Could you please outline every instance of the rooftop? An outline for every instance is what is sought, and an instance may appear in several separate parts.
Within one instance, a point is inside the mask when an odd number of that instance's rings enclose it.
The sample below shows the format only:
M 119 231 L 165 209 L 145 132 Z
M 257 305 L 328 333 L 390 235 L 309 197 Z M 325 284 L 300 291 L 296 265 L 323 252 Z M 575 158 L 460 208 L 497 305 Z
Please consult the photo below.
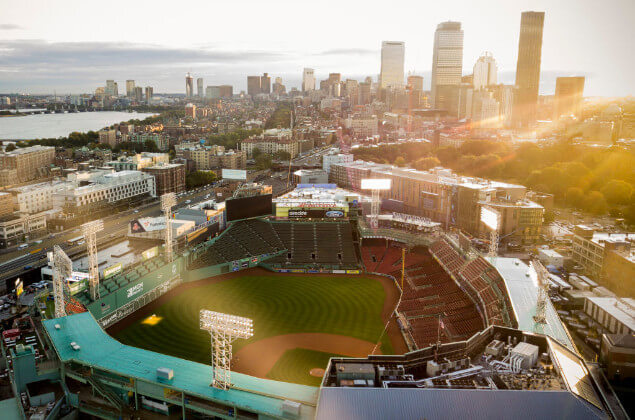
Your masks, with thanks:
M 158 384 L 156 371 L 160 366 L 173 369 L 174 377 L 169 384 L 170 388 L 181 390 L 188 394 L 228 404 L 233 404 L 240 408 L 267 414 L 272 417 L 284 417 L 282 406 L 284 400 L 291 400 L 302 403 L 301 418 L 314 419 L 319 388 L 256 378 L 246 375 L 232 372 L 231 380 L 234 386 L 228 390 L 220 390 L 210 386 L 213 371 L 211 366 L 124 345 L 107 335 L 89 312 L 43 321 L 44 327 L 60 359 L 64 362 L 72 360 L 112 372 L 116 374 Z M 80 345 L 80 350 L 73 350 L 70 345 L 71 341 Z M 54 327 L 59 323 L 60 329 Z
M 633 331 L 635 331 L 635 299 L 631 298 L 598 297 L 590 297 L 587 299 L 592 302 Z
M 505 282 L 514 312 L 519 324 L 518 329 L 525 331 L 548 335 L 556 340 L 571 350 L 576 351 L 571 339 L 550 300 L 546 301 L 546 324 L 537 324 L 532 317 L 536 314 L 536 309 L 538 297 L 538 288 L 537 275 L 533 268 L 527 265 L 517 258 L 496 257 L 487 259 L 498 271 Z

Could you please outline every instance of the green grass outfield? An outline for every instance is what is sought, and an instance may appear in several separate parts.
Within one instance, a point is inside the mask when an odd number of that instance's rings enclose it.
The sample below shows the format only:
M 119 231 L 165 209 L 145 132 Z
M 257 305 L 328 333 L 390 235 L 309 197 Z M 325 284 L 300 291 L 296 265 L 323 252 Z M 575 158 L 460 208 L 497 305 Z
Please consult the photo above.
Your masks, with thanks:
M 208 284 L 203 282 L 182 291 L 161 306 L 151 307 L 148 315 L 153 314 L 163 318 L 158 324 L 151 326 L 142 324 L 142 319 L 114 334 L 115 338 L 126 344 L 206 364 L 210 364 L 210 337 L 208 332 L 199 329 L 199 310 L 205 309 L 252 318 L 254 322 L 254 336 L 248 340 L 238 339 L 233 346 L 234 353 L 246 345 L 264 338 L 285 334 L 306 332 L 327 333 L 349 336 L 375 343 L 382 333 L 384 326 L 381 316 L 385 295 L 384 289 L 378 280 L 358 275 L 344 276 L 247 275 Z M 306 366 L 302 367 L 303 371 L 320 366 L 324 359 L 321 354 L 314 358 L 304 358 Z M 392 354 L 392 348 L 388 337 L 383 335 L 381 349 L 384 354 Z
M 312 386 L 319 386 L 323 378 L 310 375 L 310 369 L 315 368 L 320 368 L 325 369 L 331 357 L 344 357 L 341 355 L 328 353 L 305 349 L 298 348 L 286 351 L 266 376 L 270 379 Z

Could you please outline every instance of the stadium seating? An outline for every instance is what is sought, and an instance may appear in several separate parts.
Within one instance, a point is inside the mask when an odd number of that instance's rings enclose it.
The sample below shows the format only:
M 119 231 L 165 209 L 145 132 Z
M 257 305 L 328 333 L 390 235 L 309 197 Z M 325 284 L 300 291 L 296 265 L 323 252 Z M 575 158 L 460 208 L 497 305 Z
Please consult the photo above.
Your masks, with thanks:
M 346 222 L 271 222 L 272 226 L 287 250 L 287 255 L 282 255 L 268 261 L 272 263 L 287 267 L 294 266 L 303 266 L 312 264 L 326 266 L 357 267 L 358 263 L 353 241 L 353 233 L 350 223 Z
M 419 349 L 437 341 L 437 337 L 440 318 L 443 326 L 439 332 L 441 341 L 445 342 L 466 339 L 484 328 L 483 321 L 473 301 L 459 287 L 444 268 L 432 257 L 432 247 L 429 249 L 414 248 L 406 253 L 403 293 L 398 309 L 408 321 L 410 334 Z M 401 245 L 389 244 L 380 249 L 372 242 L 368 249 L 361 248 L 367 266 L 373 267 L 374 271 L 391 275 L 397 279 L 401 279 Z M 435 250 L 441 257 L 443 262 L 448 264 L 456 273 L 465 263 L 461 256 L 448 244 L 436 244 Z M 377 264 L 369 257 L 384 250 Z
M 287 245 L 283 242 L 277 232 L 272 228 L 272 224 L 267 221 L 256 219 L 247 219 L 249 220 L 238 221 L 234 223 L 224 232 L 217 239 L 207 250 L 200 255 L 189 265 L 188 269 L 196 269 L 200 268 L 238 260 L 250 257 L 276 253 L 282 250 L 287 249 Z

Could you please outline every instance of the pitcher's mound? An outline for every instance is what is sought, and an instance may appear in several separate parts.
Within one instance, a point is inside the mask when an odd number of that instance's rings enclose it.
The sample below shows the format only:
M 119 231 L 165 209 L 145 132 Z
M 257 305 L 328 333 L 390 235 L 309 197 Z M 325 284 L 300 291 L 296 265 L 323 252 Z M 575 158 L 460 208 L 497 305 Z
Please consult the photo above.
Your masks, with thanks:
M 325 370 L 321 368 L 312 368 L 309 373 L 311 376 L 318 377 L 323 377 L 325 372 Z

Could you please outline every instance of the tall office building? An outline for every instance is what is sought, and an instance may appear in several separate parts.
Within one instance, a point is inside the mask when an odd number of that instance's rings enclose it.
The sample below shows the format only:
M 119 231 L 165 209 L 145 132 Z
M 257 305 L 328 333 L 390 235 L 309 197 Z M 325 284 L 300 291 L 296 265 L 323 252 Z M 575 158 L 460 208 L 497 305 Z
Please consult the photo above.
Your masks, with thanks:
M 247 89 L 248 95 L 252 96 L 252 97 L 257 95 L 261 93 L 261 77 L 259 76 L 248 76 L 247 79 Z
M 106 83 L 105 91 L 105 95 L 110 96 L 118 96 L 117 88 L 117 84 L 112 80 L 107 80 Z
M 479 57 L 473 68 L 473 78 L 472 83 L 475 91 L 497 84 L 497 67 L 496 62 L 491 53 L 486 52 L 485 54 Z
M 185 81 L 186 81 L 186 97 L 189 98 L 193 97 L 193 77 L 189 74 L 191 73 L 187 73 Z
M 463 41 L 464 35 L 460 22 L 454 22 L 448 21 L 439 24 L 435 32 L 433 55 L 431 83 L 431 88 L 432 106 L 435 108 L 442 108 L 446 107 L 448 102 L 452 102 L 452 99 L 447 96 L 453 92 L 458 92 L 458 89 L 439 89 L 439 86 L 457 86 L 461 83 L 463 52 Z
M 135 94 L 135 81 L 133 80 L 126 80 L 126 95 L 128 98 L 132 98 Z
M 134 100 L 137 102 L 141 102 L 143 99 L 143 88 L 139 86 L 140 87 L 135 87 L 134 92 Z
M 513 114 L 514 124 L 517 127 L 527 127 L 533 125 L 536 119 L 539 90 L 540 72 L 542 43 L 544 20 L 544 12 L 537 12 L 529 11 L 522 13 L 520 30 L 518 54 L 515 85 L 517 89 Z
M 149 103 L 152 101 L 153 97 L 153 87 L 147 86 L 145 89 L 146 102 Z
M 372 99 L 371 94 L 371 83 L 367 82 L 361 82 L 359 85 L 359 104 L 362 105 L 370 104 Z
M 413 90 L 423 91 L 423 76 L 415 75 L 409 75 L 407 79 L 407 83 L 409 87 Z
M 383 41 L 381 51 L 380 88 L 395 87 L 402 87 L 404 84 L 404 69 L 405 43 L 397 41 Z
M 271 93 L 271 77 L 267 74 L 269 73 L 263 73 L 263 76 L 261 76 L 260 93 L 269 94 Z
M 585 77 L 559 77 L 556 79 L 555 102 L 555 110 L 554 119 L 556 120 L 563 116 L 575 115 L 577 118 L 581 118 L 584 86 L 585 82 Z
M 203 98 L 204 94 L 204 82 L 203 78 L 197 78 L 197 95 L 199 98 Z
M 315 90 L 316 81 L 314 73 L 314 69 L 308 68 L 304 68 L 303 70 L 302 83 L 302 90 L 303 92 L 307 92 L 313 90 Z

